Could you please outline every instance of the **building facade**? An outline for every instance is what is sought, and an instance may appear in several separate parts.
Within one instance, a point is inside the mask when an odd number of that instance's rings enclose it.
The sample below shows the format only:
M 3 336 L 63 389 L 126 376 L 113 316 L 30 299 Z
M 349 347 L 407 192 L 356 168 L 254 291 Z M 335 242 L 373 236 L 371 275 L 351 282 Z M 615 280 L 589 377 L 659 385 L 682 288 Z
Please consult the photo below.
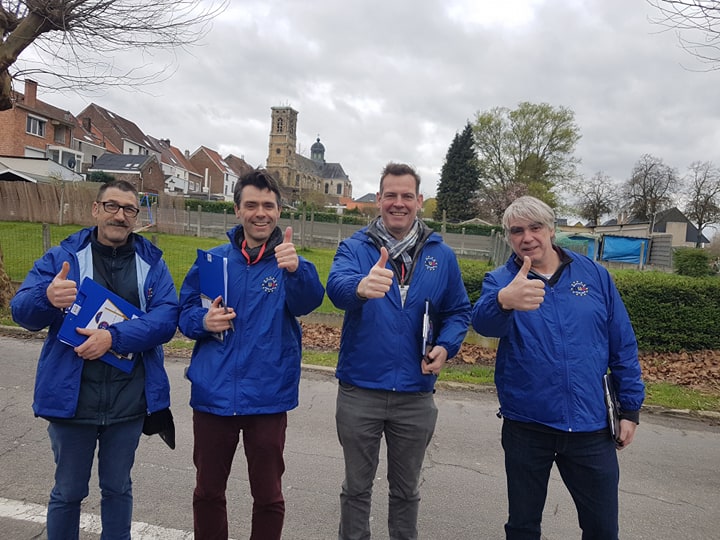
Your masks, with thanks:
M 271 108 L 271 125 L 267 163 L 266 167 L 268 171 L 275 175 L 286 193 L 290 193 L 296 203 L 305 200 L 308 194 L 321 194 L 331 203 L 337 204 L 340 198 L 352 198 L 352 182 L 340 163 L 330 163 L 325 161 L 325 148 L 318 138 L 311 148 L 311 158 L 306 157 L 297 153 L 297 122 L 298 112 L 288 106 Z
M 0 112 L 0 155 L 33 158 L 47 158 L 76 173 L 81 172 L 82 154 L 73 149 L 73 130 L 76 124 L 76 119 L 70 112 L 57 108 L 37 99 L 37 82 L 30 80 L 25 80 L 24 94 L 13 91 L 13 108 Z

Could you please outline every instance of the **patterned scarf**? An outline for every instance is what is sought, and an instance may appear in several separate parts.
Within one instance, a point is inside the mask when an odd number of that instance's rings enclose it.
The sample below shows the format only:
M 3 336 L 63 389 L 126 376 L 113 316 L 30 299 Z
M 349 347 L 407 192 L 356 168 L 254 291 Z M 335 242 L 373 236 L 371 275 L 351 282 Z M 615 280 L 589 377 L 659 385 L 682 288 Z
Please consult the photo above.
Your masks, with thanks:
M 387 230 L 381 218 L 377 217 L 368 227 L 368 232 L 378 237 L 387 248 L 391 259 L 395 259 L 401 256 L 406 267 L 410 268 L 412 262 L 412 258 L 408 251 L 414 247 L 418 240 L 425 225 L 417 218 L 407 235 L 403 239 L 399 240 L 393 237 Z

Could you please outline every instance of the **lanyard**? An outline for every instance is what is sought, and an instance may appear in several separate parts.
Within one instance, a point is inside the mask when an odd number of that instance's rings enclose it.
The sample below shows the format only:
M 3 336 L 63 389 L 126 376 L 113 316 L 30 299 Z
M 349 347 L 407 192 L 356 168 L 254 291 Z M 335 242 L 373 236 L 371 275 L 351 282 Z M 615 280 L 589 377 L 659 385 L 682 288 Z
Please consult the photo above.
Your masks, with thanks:
M 245 238 L 241 245 L 241 252 L 249 265 L 256 264 L 262 257 L 264 253 L 266 246 L 266 242 L 262 245 L 260 250 L 255 260 L 252 260 L 246 250 L 247 242 Z

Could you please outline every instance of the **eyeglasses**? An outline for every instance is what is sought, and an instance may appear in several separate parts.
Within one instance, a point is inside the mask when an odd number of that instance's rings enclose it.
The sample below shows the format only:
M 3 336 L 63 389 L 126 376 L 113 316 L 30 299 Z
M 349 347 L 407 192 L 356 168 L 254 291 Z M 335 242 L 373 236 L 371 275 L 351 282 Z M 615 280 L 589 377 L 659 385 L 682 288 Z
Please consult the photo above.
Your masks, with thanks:
M 138 215 L 140 210 L 136 207 L 130 205 L 124 206 L 112 201 L 107 202 L 103 202 L 99 201 L 105 211 L 112 214 L 117 214 L 120 209 L 122 209 L 126 217 L 133 218 Z

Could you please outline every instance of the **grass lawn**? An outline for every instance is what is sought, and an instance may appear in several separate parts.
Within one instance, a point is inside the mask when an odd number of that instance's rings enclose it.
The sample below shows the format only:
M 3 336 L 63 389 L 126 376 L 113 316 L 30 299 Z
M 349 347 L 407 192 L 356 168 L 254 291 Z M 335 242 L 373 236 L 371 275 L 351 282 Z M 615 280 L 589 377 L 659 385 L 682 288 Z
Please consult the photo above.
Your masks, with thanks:
M 42 224 L 21 222 L 0 222 L 0 238 L 6 272 L 13 281 L 22 281 L 36 259 L 43 255 Z M 142 233 L 146 238 L 154 240 L 163 251 L 165 259 L 178 290 L 187 271 L 195 260 L 197 248 L 208 249 L 225 242 L 225 239 L 203 238 L 164 234 Z M 681 409 L 720 411 L 720 393 L 701 393 L 686 387 L 662 383 L 648 385 L 646 403 Z M 440 380 L 482 384 L 493 384 L 493 368 L 484 366 L 449 366 L 440 374 Z M 299 251 L 301 255 L 315 264 L 322 282 L 326 283 L 335 250 L 314 248 Z M 337 360 L 337 352 L 304 351 L 302 360 L 307 363 L 335 367 Z M 77 225 L 49 227 L 51 244 L 56 245 L 70 234 L 80 229 Z M 462 271 L 483 271 L 485 263 L 469 260 L 460 260 Z M 323 303 L 315 312 L 319 313 L 341 313 L 325 296 Z M 0 325 L 14 325 L 7 309 L 0 309 Z M 168 346 L 186 349 L 192 347 L 192 342 L 175 340 Z

